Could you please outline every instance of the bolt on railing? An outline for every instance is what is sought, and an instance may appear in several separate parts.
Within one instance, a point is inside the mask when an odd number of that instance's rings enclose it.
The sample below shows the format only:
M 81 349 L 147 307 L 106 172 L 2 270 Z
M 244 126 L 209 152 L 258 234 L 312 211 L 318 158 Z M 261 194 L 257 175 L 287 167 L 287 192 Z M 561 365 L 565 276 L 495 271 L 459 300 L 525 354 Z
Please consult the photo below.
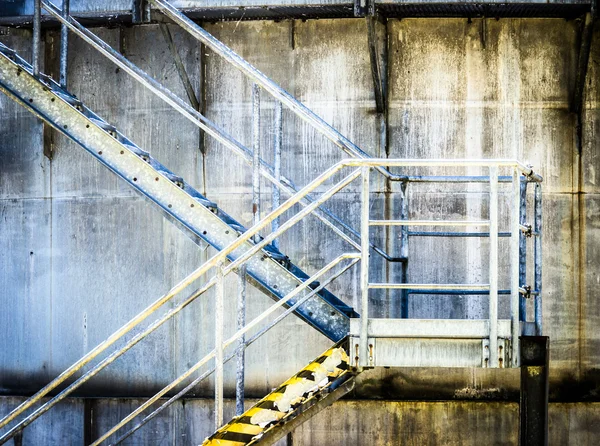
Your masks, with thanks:
M 361 217 L 361 231 L 363 247 L 361 254 L 361 319 L 358 350 L 358 362 L 361 367 L 371 366 L 369 358 L 373 355 L 369 352 L 368 336 L 369 289 L 393 289 L 451 294 L 462 294 L 470 291 L 475 293 L 486 292 L 489 296 L 488 318 L 489 358 L 489 367 L 502 367 L 498 353 L 498 323 L 499 269 L 499 167 L 511 167 L 511 176 L 504 181 L 510 183 L 510 230 L 506 235 L 510 237 L 510 290 L 501 294 L 510 294 L 511 348 L 511 367 L 517 367 L 519 358 L 519 337 L 522 333 L 521 321 L 526 322 L 526 311 L 521 312 L 525 299 L 520 296 L 526 286 L 526 255 L 522 240 L 526 229 L 524 210 L 526 198 L 526 187 L 529 180 L 536 183 L 536 201 L 541 198 L 540 176 L 534 175 L 529 168 L 518 163 L 509 164 L 491 161 L 486 166 L 489 172 L 487 179 L 489 186 L 489 220 L 409 220 L 406 209 L 406 190 L 402 191 L 401 218 L 394 220 L 372 220 L 369 215 L 369 197 L 370 191 L 368 166 L 362 167 Z M 478 233 L 478 237 L 489 237 L 489 254 L 488 258 L 489 276 L 489 284 L 424 284 L 408 283 L 404 273 L 401 283 L 371 283 L 368 277 L 369 252 L 364 247 L 365 239 L 369 237 L 370 226 L 399 226 L 403 229 L 412 226 L 457 226 L 472 227 L 489 226 L 489 233 Z M 534 292 L 536 296 L 534 316 L 536 333 L 541 336 L 541 253 L 537 254 L 541 248 L 541 206 L 536 206 L 534 230 L 528 235 L 535 235 L 534 276 Z M 410 165 L 443 165 L 443 162 L 430 164 L 425 161 L 416 160 Z M 443 234 L 457 237 L 470 235 L 467 233 L 452 232 Z M 409 234 L 401 233 L 403 241 L 408 241 Z M 435 177 L 431 177 L 427 182 L 435 182 Z M 392 161 L 387 165 L 392 167 L 396 163 Z M 417 235 L 431 235 L 436 233 L 425 233 Z M 407 250 L 407 243 L 403 243 L 403 247 Z M 522 183 L 521 175 L 525 176 Z
M 368 322 L 368 289 L 377 287 L 455 289 L 457 285 L 421 284 L 371 284 L 368 279 L 369 249 L 369 227 L 374 223 L 369 216 L 369 170 L 378 165 L 388 165 L 401 167 L 422 166 L 471 166 L 488 167 L 490 171 L 490 238 L 497 237 L 497 180 L 499 167 L 512 167 L 514 171 L 512 184 L 519 192 L 513 194 L 513 200 L 520 197 L 520 183 L 519 174 L 523 173 L 535 179 L 532 169 L 515 161 L 507 160 L 426 160 L 350 159 L 337 163 L 243 234 L 227 247 L 215 255 L 167 293 L 148 307 L 41 390 L 0 421 L 0 427 L 5 426 L 103 352 L 194 281 L 216 266 L 217 274 L 202 287 L 130 340 L 124 347 L 114 352 L 57 395 L 37 409 L 0 437 L 0 444 L 8 440 L 139 342 L 213 286 L 217 285 L 217 328 L 215 349 L 190 369 L 158 393 L 93 444 L 99 444 L 188 377 L 214 357 L 219 358 L 215 366 L 218 375 L 216 395 L 218 408 L 222 408 L 222 390 L 222 365 L 224 361 L 224 349 L 238 341 L 262 320 L 303 291 L 324 274 L 345 259 L 361 259 L 361 306 L 363 316 L 361 322 L 361 366 L 368 355 L 366 345 Z M 223 278 L 240 267 L 257 252 L 313 212 L 332 197 L 359 177 L 362 177 L 361 244 L 361 253 L 342 254 L 254 320 L 238 330 L 234 336 L 222 342 L 222 318 L 221 303 Z M 269 226 L 273 221 L 347 166 L 356 169 L 322 194 L 318 199 L 291 217 L 275 231 L 241 254 L 239 248 Z M 497 321 L 497 301 L 498 291 L 492 283 L 498 272 L 492 261 L 498 254 L 493 242 L 490 251 L 490 347 L 495 337 L 494 325 Z M 511 316 L 513 323 L 513 346 L 519 331 L 518 300 L 515 307 L 515 294 L 518 298 L 519 288 L 511 290 Z M 512 205 L 517 211 L 513 218 L 511 237 L 518 247 L 521 228 L 519 211 L 520 203 Z M 535 233 L 541 236 L 541 189 L 536 183 L 536 214 Z M 541 294 L 538 290 L 536 297 L 536 326 L 541 327 Z M 535 284 L 541 283 L 541 265 L 536 265 Z M 513 248 L 511 252 L 516 265 L 520 264 L 519 251 Z M 513 267 L 512 278 L 518 277 L 519 270 Z M 235 256 L 227 266 L 223 265 L 235 252 Z M 486 288 L 482 285 L 471 285 L 472 289 Z M 310 296 L 317 293 L 321 286 L 316 290 L 310 291 Z M 536 259 L 542 252 L 536 249 Z

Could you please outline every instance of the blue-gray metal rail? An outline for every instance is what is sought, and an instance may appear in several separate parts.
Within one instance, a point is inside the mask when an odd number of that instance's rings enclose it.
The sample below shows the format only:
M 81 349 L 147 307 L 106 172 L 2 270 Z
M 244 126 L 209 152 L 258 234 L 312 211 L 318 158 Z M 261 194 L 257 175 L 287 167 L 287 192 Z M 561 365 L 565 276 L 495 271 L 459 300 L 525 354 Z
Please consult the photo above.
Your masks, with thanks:
M 228 245 L 246 230 L 242 225 L 197 191 L 182 178 L 176 175 L 153 158 L 150 153 L 140 148 L 93 112 L 76 98 L 47 76 L 40 74 L 38 78 L 34 77 L 32 67 L 9 48 L 0 43 L 0 89 L 14 100 L 80 145 L 95 158 L 122 178 L 136 190 L 151 200 L 168 216 L 191 234 L 194 241 L 204 241 L 219 250 Z M 309 277 L 271 244 L 248 265 L 248 274 L 254 284 L 274 299 L 279 299 Z M 297 310 L 299 316 L 334 341 L 341 339 L 347 334 L 349 318 L 355 314 L 351 308 L 329 292 L 323 290 L 319 295 Z

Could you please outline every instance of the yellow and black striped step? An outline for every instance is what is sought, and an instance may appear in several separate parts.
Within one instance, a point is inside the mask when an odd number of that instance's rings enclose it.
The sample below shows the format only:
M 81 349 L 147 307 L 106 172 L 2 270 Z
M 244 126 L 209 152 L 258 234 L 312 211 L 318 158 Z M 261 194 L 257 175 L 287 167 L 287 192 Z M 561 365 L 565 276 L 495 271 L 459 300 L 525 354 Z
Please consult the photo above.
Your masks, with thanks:
M 255 442 L 268 430 L 276 424 L 284 422 L 309 398 L 317 392 L 326 392 L 333 383 L 342 379 L 344 375 L 349 374 L 350 365 L 348 356 L 344 348 L 335 346 L 321 355 L 277 388 L 240 416 L 235 418 L 203 442 L 202 446 L 240 446 Z

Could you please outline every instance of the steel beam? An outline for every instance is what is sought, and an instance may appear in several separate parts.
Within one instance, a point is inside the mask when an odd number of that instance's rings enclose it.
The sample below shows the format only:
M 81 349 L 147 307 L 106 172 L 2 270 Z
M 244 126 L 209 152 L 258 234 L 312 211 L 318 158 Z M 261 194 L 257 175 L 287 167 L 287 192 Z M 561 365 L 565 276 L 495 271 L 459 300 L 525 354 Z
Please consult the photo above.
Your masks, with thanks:
M 522 336 L 521 340 L 521 383 L 520 406 L 519 441 L 520 446 L 548 446 L 548 409 L 549 387 L 549 338 L 544 336 Z
M 0 46 L 0 90 L 40 118 L 79 144 L 91 155 L 123 179 L 136 190 L 156 204 L 168 216 L 177 222 L 191 234 L 194 241 L 202 240 L 221 250 L 236 240 L 239 232 L 245 232 L 244 228 L 227 214 L 205 198 L 182 179 L 176 176 L 95 114 L 57 85 L 45 84 L 32 76 L 30 65 L 7 49 L 2 53 Z M 268 250 L 263 250 L 248 261 L 248 274 L 256 286 L 268 295 L 277 300 L 289 293 L 308 276 L 294 265 L 286 266 Z M 349 322 L 345 304 L 334 297 L 339 304 L 340 308 L 319 296 L 307 302 L 298 312 L 301 317 L 335 342 L 346 336 Z M 236 258 L 253 245 L 247 242 L 243 247 L 233 253 L 231 258 Z

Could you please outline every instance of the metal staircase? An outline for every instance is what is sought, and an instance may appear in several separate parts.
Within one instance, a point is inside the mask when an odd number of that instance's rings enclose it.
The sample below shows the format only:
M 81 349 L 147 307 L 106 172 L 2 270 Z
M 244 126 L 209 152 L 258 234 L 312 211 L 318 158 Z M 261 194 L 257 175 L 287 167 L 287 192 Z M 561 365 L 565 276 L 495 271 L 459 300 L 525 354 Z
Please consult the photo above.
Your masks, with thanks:
M 222 249 L 247 230 L 213 202 L 202 195 L 183 179 L 170 171 L 151 156 L 150 152 L 140 148 L 50 78 L 42 74 L 37 78 L 33 76 L 31 66 L 13 51 L 0 43 L 0 89 L 24 107 L 70 138 L 135 189 L 156 204 L 166 214 L 183 228 L 191 233 L 193 240 L 200 244 L 205 242 L 217 249 Z M 273 245 L 269 244 L 247 264 L 247 272 L 253 283 L 269 296 L 280 299 L 309 277 Z M 300 317 L 334 341 L 339 341 L 348 333 L 349 318 L 353 316 L 353 310 L 328 291 L 323 290 L 316 296 L 295 311 Z M 235 252 L 230 258 L 237 257 Z
M 413 365 L 491 367 L 517 367 L 518 337 L 528 330 L 541 331 L 541 272 L 536 271 L 534 291 L 525 286 L 526 251 L 522 246 L 526 234 L 536 237 L 536 268 L 540 260 L 541 208 L 536 200 L 536 220 L 533 228 L 525 222 L 526 182 L 536 182 L 536 198 L 541 200 L 540 179 L 531 168 L 513 160 L 403 160 L 373 159 L 281 88 L 164 0 L 150 0 L 162 13 L 243 72 L 257 84 L 353 158 L 336 163 L 300 190 L 258 156 L 258 148 L 249 150 L 151 78 L 47 0 L 40 1 L 48 12 L 169 104 L 252 165 L 256 179 L 261 174 L 289 196 L 285 203 L 274 202 L 273 210 L 248 229 L 133 142 L 91 110 L 51 78 L 38 72 L 36 60 L 31 65 L 9 48 L 0 43 L 0 90 L 46 123 L 67 136 L 157 206 L 171 220 L 201 245 L 206 243 L 218 250 L 215 255 L 24 403 L 0 420 L 0 430 L 30 409 L 31 413 L 0 435 L 0 445 L 6 442 L 210 289 L 215 291 L 215 346 L 213 350 L 98 439 L 92 445 L 110 441 L 118 445 L 211 374 L 215 373 L 216 432 L 204 441 L 205 445 L 271 444 L 353 389 L 355 375 L 370 367 Z M 223 364 L 232 358 L 243 358 L 244 349 L 292 312 L 337 344 L 245 412 L 223 426 Z M 421 284 L 369 282 L 369 258 L 372 251 L 388 262 L 406 263 L 409 226 L 487 226 L 490 231 L 477 236 L 490 238 L 490 284 Z M 488 321 L 439 322 L 407 319 L 385 321 L 369 318 L 369 293 L 373 289 L 402 290 L 403 297 L 412 292 L 477 292 L 491 296 Z M 472 182 L 490 185 L 490 215 L 487 221 L 450 221 L 408 220 L 405 197 L 406 185 L 412 181 Z M 309 215 L 315 215 L 355 250 L 344 252 L 311 276 L 302 270 L 277 248 L 276 239 Z M 250 322 L 239 324 L 236 333 L 226 340 L 223 333 L 223 280 L 229 273 L 237 273 L 276 301 L 270 308 Z M 498 290 L 498 187 L 500 182 L 511 185 L 511 290 Z M 400 219 L 375 220 L 370 216 L 371 170 L 383 175 L 389 181 L 401 181 L 403 194 Z M 328 200 L 356 180 L 360 180 L 361 206 L 361 226 L 358 232 L 323 207 Z M 201 276 L 213 270 L 214 276 L 192 293 L 60 391 L 60 387 L 165 304 L 176 297 Z M 361 315 L 325 288 L 359 262 Z M 406 169 L 415 167 L 486 168 L 489 176 L 464 176 L 459 179 L 401 175 L 390 172 L 391 167 Z M 368 229 L 373 226 L 401 226 L 402 235 L 402 255 L 395 258 L 374 245 Z M 468 355 L 467 360 L 422 362 L 407 360 L 420 346 L 415 347 L 415 341 L 433 346 L 420 352 L 428 355 L 460 339 L 458 354 Z M 213 364 L 122 436 L 113 438 L 118 431 L 214 360 Z M 510 319 L 500 320 L 498 314 L 498 293 L 510 294 Z M 303 207 L 282 224 L 273 226 L 270 234 L 261 236 L 278 218 L 298 204 Z M 535 322 L 527 322 L 524 297 L 535 296 Z M 508 169 L 510 176 L 499 177 L 499 169 Z M 268 323 L 267 319 L 284 307 L 284 311 Z M 55 396 L 38 406 L 42 399 L 53 392 Z
M 349 358 L 346 351 L 347 347 L 338 345 L 329 349 L 241 415 L 234 418 L 203 442 L 202 446 L 213 446 L 217 445 L 232 446 L 262 444 L 271 444 L 282 438 L 299 424 L 308 420 L 319 411 L 332 404 L 354 388 L 354 378 L 356 373 L 351 370 Z

